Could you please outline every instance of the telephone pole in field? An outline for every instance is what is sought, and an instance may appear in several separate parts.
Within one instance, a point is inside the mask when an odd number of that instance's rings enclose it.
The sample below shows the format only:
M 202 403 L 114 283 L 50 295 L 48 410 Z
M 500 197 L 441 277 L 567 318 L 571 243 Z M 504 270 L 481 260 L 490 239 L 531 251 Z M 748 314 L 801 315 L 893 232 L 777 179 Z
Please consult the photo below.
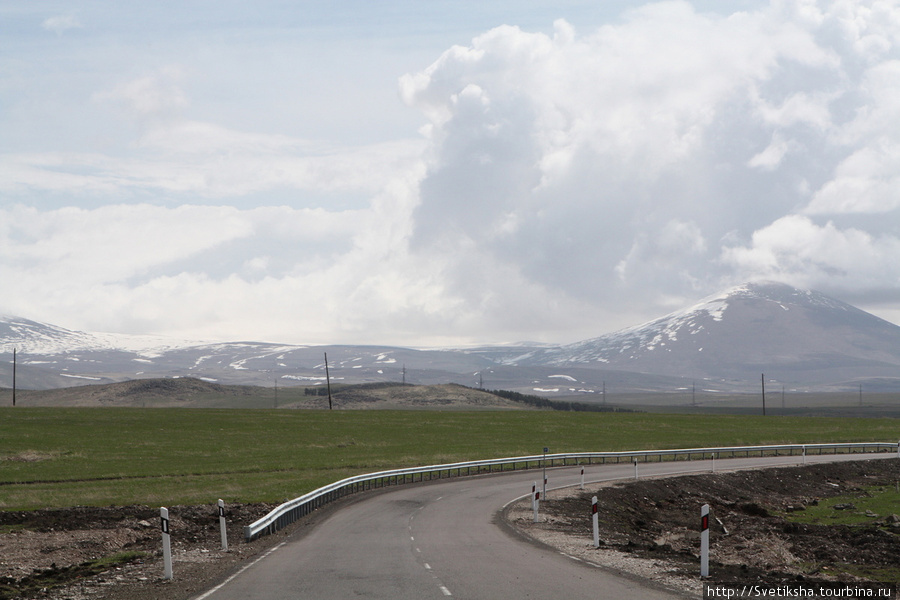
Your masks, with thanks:
M 765 382 L 765 378 L 764 374 L 761 375 L 762 391 L 762 400 L 763 416 L 767 415 L 766 414 L 766 403 Z
M 330 378 L 327 357 L 327 351 L 324 355 L 325 359 L 326 381 L 327 386 L 328 398 L 329 410 L 332 410 L 333 406 L 332 403 L 332 399 L 330 383 Z

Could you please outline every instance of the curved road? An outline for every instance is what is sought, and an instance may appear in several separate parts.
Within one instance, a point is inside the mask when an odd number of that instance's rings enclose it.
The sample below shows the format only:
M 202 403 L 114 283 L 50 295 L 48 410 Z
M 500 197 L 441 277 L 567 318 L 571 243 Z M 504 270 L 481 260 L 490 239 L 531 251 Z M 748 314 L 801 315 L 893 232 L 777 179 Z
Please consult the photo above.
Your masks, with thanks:
M 397 600 L 414 600 L 458 598 L 488 600 L 570 598 L 610 599 L 635 598 L 652 600 L 684 597 L 592 566 L 519 539 L 494 524 L 497 512 L 507 503 L 530 492 L 533 480 L 540 478 L 540 471 L 533 470 L 396 487 L 350 504 L 335 513 L 306 535 L 293 537 L 195 600 L 282 599 L 291 600 L 346 600 L 354 598 Z M 639 463 L 640 476 L 711 471 L 711 461 Z M 716 470 L 799 464 L 801 457 L 777 457 L 716 460 Z M 634 478 L 633 464 L 586 465 L 587 482 Z M 579 484 L 580 466 L 548 469 L 550 499 L 553 488 Z M 891 457 L 896 454 L 858 455 L 807 456 L 808 463 Z

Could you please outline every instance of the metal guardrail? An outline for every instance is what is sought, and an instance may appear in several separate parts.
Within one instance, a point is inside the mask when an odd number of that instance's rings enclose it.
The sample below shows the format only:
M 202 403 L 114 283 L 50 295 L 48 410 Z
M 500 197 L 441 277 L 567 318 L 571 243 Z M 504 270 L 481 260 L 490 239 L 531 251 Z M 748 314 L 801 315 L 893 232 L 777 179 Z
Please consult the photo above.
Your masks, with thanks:
M 383 471 L 350 477 L 325 486 L 282 504 L 260 519 L 244 528 L 244 536 L 247 541 L 278 531 L 321 506 L 350 494 L 365 490 L 420 481 L 425 481 L 461 476 L 534 468 L 572 465 L 651 461 L 703 459 L 712 456 L 718 459 L 723 455 L 732 457 L 758 455 L 789 455 L 813 453 L 896 452 L 900 458 L 900 443 L 867 442 L 863 443 L 844 443 L 773 445 L 609 452 L 562 453 L 472 461 Z

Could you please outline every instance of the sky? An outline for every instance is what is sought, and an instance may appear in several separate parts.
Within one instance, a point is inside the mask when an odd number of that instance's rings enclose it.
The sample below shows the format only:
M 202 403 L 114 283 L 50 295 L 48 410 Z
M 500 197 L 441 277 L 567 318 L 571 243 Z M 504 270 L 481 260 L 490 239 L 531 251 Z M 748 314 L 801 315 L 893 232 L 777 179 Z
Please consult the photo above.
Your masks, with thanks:
M 821 291 L 900 325 L 900 2 L 882 1 L 520 1 L 420 0 L 115 2 L 111 0 L 0 0 L 0 311 L 73 329 L 211 340 L 247 340 L 305 344 L 384 344 L 419 347 L 583 340 L 647 321 L 745 281 L 770 280 Z

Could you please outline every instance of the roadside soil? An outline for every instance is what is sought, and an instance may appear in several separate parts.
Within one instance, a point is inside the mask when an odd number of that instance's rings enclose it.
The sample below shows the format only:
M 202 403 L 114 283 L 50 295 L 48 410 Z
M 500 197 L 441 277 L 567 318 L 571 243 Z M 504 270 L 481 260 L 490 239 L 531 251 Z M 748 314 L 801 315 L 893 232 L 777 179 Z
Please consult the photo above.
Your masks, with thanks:
M 265 504 L 227 505 L 226 524 L 229 551 L 222 550 L 217 506 L 168 506 L 174 579 L 164 580 L 159 508 L 143 506 L 113 507 L 87 507 L 19 512 L 0 512 L 0 599 L 29 598 L 81 600 L 185 600 L 196 597 L 290 536 L 314 527 L 332 512 L 357 498 L 350 497 L 336 501 L 277 533 L 249 542 L 243 540 L 243 527 L 268 513 L 275 505 Z
M 874 460 L 865 461 L 650 479 L 548 492 L 549 499 L 540 503 L 539 523 L 534 524 L 530 499 L 520 501 L 506 510 L 505 519 L 524 535 L 588 563 L 648 579 L 666 587 L 693 594 L 700 593 L 700 507 L 710 504 L 710 577 L 712 582 L 774 585 L 799 582 L 861 582 L 897 583 L 900 579 L 900 518 L 895 514 L 866 514 L 866 522 L 859 525 L 798 524 L 788 516 L 824 499 L 840 495 L 866 496 L 865 488 L 877 485 L 896 485 L 900 477 L 900 460 Z M 592 545 L 591 497 L 598 496 L 600 547 Z
M 655 581 L 659 585 L 693 593 L 699 591 L 699 506 L 710 503 L 711 575 L 715 581 L 771 584 L 801 581 L 855 581 L 867 573 L 873 581 L 897 581 L 900 570 L 900 517 L 878 514 L 860 526 L 797 525 L 785 516 L 830 496 L 865 493 L 866 486 L 894 484 L 900 479 L 900 460 L 876 460 L 857 462 L 652 479 L 552 492 L 541 505 L 541 522 L 534 525 L 529 500 L 510 505 L 503 516 L 519 533 L 587 562 Z M 46 598 L 76 600 L 187 600 L 198 595 L 293 534 L 308 530 L 345 504 L 367 497 L 362 494 L 345 498 L 315 512 L 285 530 L 249 543 L 243 541 L 243 527 L 273 509 L 268 504 L 230 505 L 225 509 L 230 551 L 221 550 L 217 506 L 169 507 L 175 579 L 164 581 L 158 508 L 142 506 L 0 512 L 0 598 Z M 599 496 L 601 547 L 593 548 L 589 498 Z M 120 560 L 97 562 L 118 555 Z

